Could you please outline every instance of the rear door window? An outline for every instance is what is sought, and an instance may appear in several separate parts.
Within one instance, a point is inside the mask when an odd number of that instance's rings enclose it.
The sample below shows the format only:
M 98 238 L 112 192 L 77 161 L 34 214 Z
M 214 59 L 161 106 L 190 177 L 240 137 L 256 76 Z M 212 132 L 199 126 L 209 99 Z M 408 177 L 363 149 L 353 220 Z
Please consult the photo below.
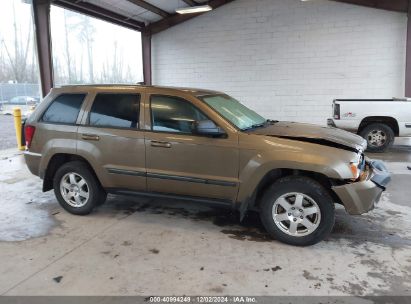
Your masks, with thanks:
M 42 117 L 42 121 L 52 123 L 71 124 L 75 124 L 77 120 L 78 116 L 86 94 L 62 94 L 57 97 L 50 105 L 45 112 Z
M 124 128 L 137 129 L 139 126 L 140 94 L 117 94 L 103 93 L 97 95 L 90 111 L 89 120 L 89 125 L 98 127 L 117 128 Z

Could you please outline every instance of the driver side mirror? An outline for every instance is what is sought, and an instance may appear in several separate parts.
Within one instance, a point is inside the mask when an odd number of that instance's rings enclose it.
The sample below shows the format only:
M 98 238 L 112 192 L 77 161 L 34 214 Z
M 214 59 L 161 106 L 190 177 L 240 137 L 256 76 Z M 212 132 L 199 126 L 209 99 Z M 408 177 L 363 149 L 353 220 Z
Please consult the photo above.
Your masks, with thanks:
M 195 133 L 202 135 L 214 136 L 216 137 L 221 136 L 226 134 L 224 130 L 217 126 L 213 121 L 209 120 L 204 120 L 200 121 L 195 121 L 194 124 L 194 129 Z

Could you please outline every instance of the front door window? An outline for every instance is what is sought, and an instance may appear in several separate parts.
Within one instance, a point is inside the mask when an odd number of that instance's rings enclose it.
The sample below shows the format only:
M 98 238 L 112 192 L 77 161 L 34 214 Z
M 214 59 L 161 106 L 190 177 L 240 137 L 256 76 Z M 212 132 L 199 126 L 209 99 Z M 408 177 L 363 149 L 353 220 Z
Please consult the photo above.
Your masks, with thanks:
M 193 105 L 185 100 L 176 97 L 153 95 L 151 98 L 151 109 L 152 131 L 169 132 L 190 134 L 194 133 L 193 124 L 196 121 L 207 120 L 208 118 Z

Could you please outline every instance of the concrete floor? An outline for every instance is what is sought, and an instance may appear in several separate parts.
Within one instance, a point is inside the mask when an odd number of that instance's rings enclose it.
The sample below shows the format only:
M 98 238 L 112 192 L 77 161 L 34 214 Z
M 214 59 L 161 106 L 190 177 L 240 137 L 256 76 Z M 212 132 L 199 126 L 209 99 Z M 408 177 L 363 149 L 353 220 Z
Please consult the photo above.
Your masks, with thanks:
M 335 230 L 327 240 L 312 247 L 300 248 L 289 246 L 269 239 L 262 229 L 257 216 L 251 213 L 241 225 L 237 216 L 225 210 L 213 209 L 192 203 L 114 196 L 110 196 L 108 202 L 90 215 L 85 217 L 71 215 L 60 208 L 52 192 L 41 193 L 41 180 L 27 172 L 22 156 L 13 150 L 0 151 L 0 294 L 7 295 L 270 295 L 411 295 L 411 172 L 406 167 L 408 161 L 411 165 L 411 147 L 397 146 L 389 153 L 375 156 L 385 159 L 390 170 L 394 174 L 392 183 L 375 210 L 363 216 L 348 216 L 343 209 L 338 208 Z
M 12 115 L 6 115 L 0 114 L 0 150 L 8 149 L 12 148 L 16 146 L 16 139 L 14 123 L 14 119 Z

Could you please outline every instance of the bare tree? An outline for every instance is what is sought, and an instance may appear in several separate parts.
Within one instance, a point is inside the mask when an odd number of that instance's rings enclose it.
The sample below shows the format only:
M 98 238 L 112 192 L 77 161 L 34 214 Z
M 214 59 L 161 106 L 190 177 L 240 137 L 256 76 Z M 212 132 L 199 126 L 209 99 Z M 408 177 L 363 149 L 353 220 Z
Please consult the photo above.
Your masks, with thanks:
M 80 15 L 80 20 L 76 25 L 76 27 L 78 31 L 78 37 L 81 43 L 81 44 L 85 44 L 87 51 L 88 62 L 89 82 L 93 83 L 94 81 L 94 77 L 93 54 L 93 45 L 94 39 L 93 37 L 95 33 L 95 28 L 90 19 L 90 18 L 84 15 Z
M 38 75 L 38 71 L 36 61 L 37 60 L 36 57 L 34 46 L 34 42 L 32 41 L 33 46 L 33 50 L 31 53 L 31 61 L 29 67 L 30 65 L 30 72 L 28 82 L 31 83 L 37 83 L 39 82 Z
M 64 18 L 65 44 L 65 56 L 67 67 L 67 71 L 68 79 L 69 83 L 72 83 L 73 79 L 72 71 L 71 56 L 69 48 L 69 37 L 68 22 L 67 12 L 68 11 L 64 10 Z
M 102 68 L 101 77 L 101 82 L 114 83 L 124 83 L 129 82 L 131 73 L 130 67 L 127 64 L 127 70 L 124 69 L 123 56 L 118 46 L 118 41 L 114 41 L 113 45 L 113 49 L 109 51 L 110 57 L 107 56 Z
M 4 47 L 0 47 L 0 82 L 6 82 L 9 78 L 8 79 L 8 74 L 6 62 L 4 51 Z M 0 35 L 0 41 L 3 41 L 3 39 Z
M 18 82 L 22 82 L 27 81 L 27 61 L 31 38 L 32 40 L 32 22 L 33 21 L 29 20 L 29 30 L 24 43 L 23 40 L 21 28 L 17 28 L 17 20 L 16 16 L 15 2 L 12 3 L 13 21 L 14 46 L 12 51 L 7 44 L 3 38 L 2 41 L 2 45 L 4 49 L 9 62 L 9 66 L 11 74 L 12 80 Z
M 64 74 L 63 76 L 61 72 L 62 70 L 59 58 L 56 56 L 54 56 L 53 60 L 54 76 L 54 80 L 56 84 L 60 84 L 65 83 Z
M 80 83 L 83 83 L 84 79 L 83 81 L 83 49 L 82 47 L 80 54 L 80 65 L 79 70 L 80 68 L 79 74 L 80 72 L 79 79 Z

